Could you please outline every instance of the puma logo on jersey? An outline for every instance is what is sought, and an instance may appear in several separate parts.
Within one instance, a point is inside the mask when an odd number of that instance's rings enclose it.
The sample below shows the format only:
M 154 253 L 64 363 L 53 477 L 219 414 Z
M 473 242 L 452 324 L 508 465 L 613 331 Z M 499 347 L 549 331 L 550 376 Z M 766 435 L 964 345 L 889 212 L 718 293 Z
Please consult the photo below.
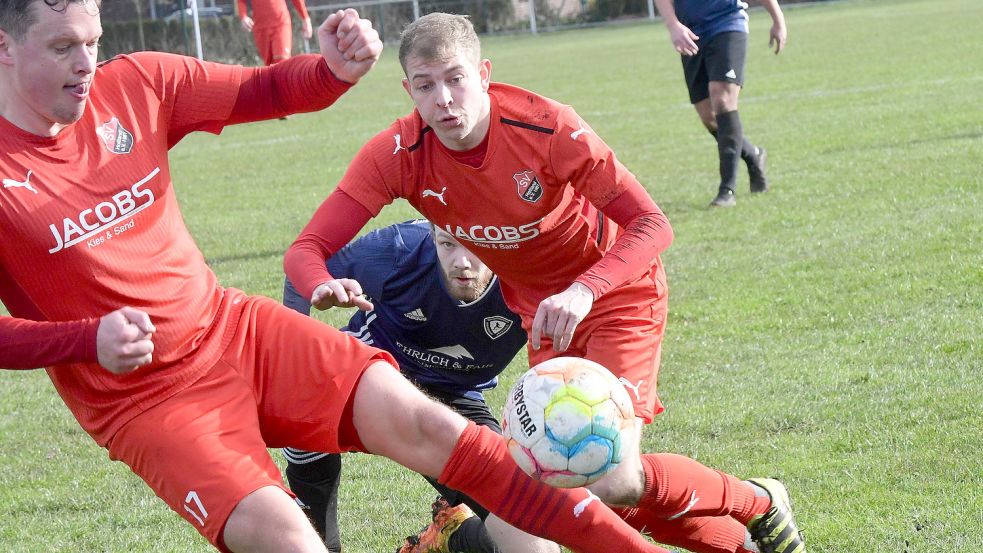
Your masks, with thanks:
M 2 182 L 4 188 L 25 188 L 35 194 L 38 194 L 38 191 L 31 185 L 30 181 L 32 173 L 32 170 L 28 170 L 26 177 L 24 181 L 16 181 L 12 179 L 4 178 Z
M 395 149 L 393 150 L 392 155 L 396 155 L 400 150 L 408 150 L 401 145 L 401 134 L 395 134 L 393 138 L 395 142 Z
M 128 230 L 132 221 L 119 225 L 128 218 L 152 205 L 155 200 L 153 192 L 142 187 L 161 171 L 156 167 L 152 172 L 129 188 L 112 195 L 110 200 L 99 202 L 94 207 L 83 209 L 73 217 L 65 217 L 59 225 L 49 223 L 49 229 L 55 240 L 55 245 L 47 251 L 52 254 L 75 245 L 91 238 L 99 242 Z M 101 235 L 104 231 L 106 236 Z
M 574 506 L 573 513 L 575 518 L 579 518 L 584 512 L 590 503 L 594 501 L 600 501 L 600 499 L 589 490 L 585 489 L 588 495 L 588 497 L 583 500 L 579 502 Z
M 590 130 L 584 127 L 584 123 L 582 121 L 578 121 L 579 125 L 579 129 L 571 133 L 570 136 L 572 140 L 577 140 L 577 138 L 583 134 L 590 134 Z
M 640 401 L 640 394 L 639 389 L 642 384 L 645 380 L 639 380 L 637 384 L 632 384 L 629 380 L 624 377 L 619 377 L 619 382 L 621 382 L 625 387 L 630 389 L 634 393 L 636 401 Z
M 696 490 L 694 490 L 691 495 L 688 505 L 681 511 L 667 518 L 667 520 L 674 520 L 683 516 L 691 510 L 700 499 L 696 494 Z
M 434 197 L 438 199 L 444 206 L 448 206 L 443 196 L 446 191 L 446 185 L 439 193 L 432 190 L 427 189 L 423 190 L 422 195 L 423 198 L 430 197 Z

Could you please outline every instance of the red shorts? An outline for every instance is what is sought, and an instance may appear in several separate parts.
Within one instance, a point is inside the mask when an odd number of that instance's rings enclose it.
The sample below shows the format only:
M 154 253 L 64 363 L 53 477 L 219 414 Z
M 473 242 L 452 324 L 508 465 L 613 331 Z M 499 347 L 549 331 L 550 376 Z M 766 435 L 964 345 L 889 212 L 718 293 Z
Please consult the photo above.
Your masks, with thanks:
M 254 491 L 270 485 L 288 490 L 266 448 L 293 447 L 311 451 L 337 452 L 364 449 L 353 427 L 351 408 L 352 394 L 365 368 L 376 359 L 396 363 L 386 352 L 372 348 L 325 324 L 263 297 L 243 297 L 242 316 L 229 324 L 236 325 L 230 344 L 218 362 L 197 382 L 130 420 L 113 436 L 108 447 L 111 458 L 125 463 L 173 509 L 223 552 L 222 532 L 227 518 L 239 501 Z
M 657 379 L 661 356 L 661 345 L 667 319 L 668 291 L 664 272 L 660 265 L 636 281 L 610 291 L 594 304 L 590 313 L 577 327 L 571 344 L 566 352 L 554 352 L 551 339 L 543 336 L 538 352 L 527 346 L 530 367 L 557 356 L 571 356 L 589 359 L 607 368 L 622 381 L 633 401 L 635 414 L 649 424 L 664 408 L 657 394 Z M 527 332 L 531 329 L 532 317 L 523 314 L 523 325 Z
M 286 24 L 271 26 L 258 27 L 254 26 L 253 31 L 254 40 L 259 54 L 267 66 L 282 61 L 291 57 L 292 47 L 292 29 L 289 20 Z

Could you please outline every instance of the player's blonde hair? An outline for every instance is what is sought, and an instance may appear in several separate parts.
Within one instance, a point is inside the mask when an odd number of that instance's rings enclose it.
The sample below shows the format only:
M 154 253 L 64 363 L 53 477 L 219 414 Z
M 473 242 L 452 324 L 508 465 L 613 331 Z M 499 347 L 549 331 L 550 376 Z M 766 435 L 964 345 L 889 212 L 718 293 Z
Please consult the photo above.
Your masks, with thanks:
M 407 25 L 402 33 L 399 51 L 399 60 L 405 74 L 407 57 L 414 56 L 428 62 L 439 62 L 446 61 L 461 53 L 476 66 L 480 60 L 480 42 L 471 22 L 466 16 L 437 12 L 426 15 Z

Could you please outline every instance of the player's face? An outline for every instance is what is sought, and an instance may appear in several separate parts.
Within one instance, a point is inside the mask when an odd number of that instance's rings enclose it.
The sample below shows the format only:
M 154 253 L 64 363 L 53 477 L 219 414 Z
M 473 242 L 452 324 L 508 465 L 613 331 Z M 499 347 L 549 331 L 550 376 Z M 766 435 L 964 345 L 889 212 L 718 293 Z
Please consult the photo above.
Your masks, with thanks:
M 69 2 L 65 11 L 55 11 L 39 0 L 31 6 L 37 19 L 20 41 L 4 31 L 0 31 L 0 65 L 3 80 L 0 84 L 4 92 L 0 98 L 0 113 L 15 125 L 29 132 L 44 136 L 53 136 L 66 126 L 80 119 L 84 111 L 94 76 L 99 40 L 102 30 L 98 8 L 94 2 Z
M 461 301 L 470 302 L 479 298 L 485 291 L 492 279 L 493 273 L 476 256 L 463 246 L 450 234 L 439 229 L 434 229 L 434 237 L 445 286 L 452 297 Z
M 464 151 L 478 146 L 484 138 L 489 128 L 490 103 L 487 92 L 490 81 L 491 63 L 487 58 L 476 65 L 463 54 L 459 53 L 452 58 L 444 61 L 425 60 L 411 54 L 406 61 L 406 78 L 402 82 L 413 101 L 424 122 L 432 128 L 441 142 L 451 150 Z

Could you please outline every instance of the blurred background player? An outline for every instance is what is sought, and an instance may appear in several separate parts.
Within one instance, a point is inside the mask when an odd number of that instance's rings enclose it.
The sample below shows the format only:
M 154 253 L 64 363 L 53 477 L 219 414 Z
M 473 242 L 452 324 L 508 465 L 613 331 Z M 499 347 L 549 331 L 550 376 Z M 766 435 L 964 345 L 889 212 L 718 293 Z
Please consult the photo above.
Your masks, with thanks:
M 370 233 L 344 247 L 326 262 L 333 276 L 358 280 L 371 311 L 356 310 L 343 330 L 363 342 L 390 352 L 397 359 L 401 372 L 422 391 L 480 425 L 501 433 L 498 417 L 492 414 L 482 393 L 497 386 L 499 375 L 527 341 L 518 316 L 510 311 L 502 298 L 497 277 L 474 255 L 449 234 L 421 219 L 393 225 Z M 490 513 L 470 498 L 427 477 L 440 495 L 432 507 L 432 521 L 418 535 L 408 538 L 398 553 L 445 551 L 472 553 L 558 551 L 555 545 L 512 528 L 491 514 L 492 540 L 482 523 Z M 336 511 L 341 470 L 341 456 L 285 448 L 288 481 L 332 553 L 342 550 Z M 299 312 L 310 314 L 311 303 L 286 280 L 283 303 Z
M 293 33 L 290 14 L 285 0 L 248 0 L 252 7 L 252 17 L 248 13 L 247 0 L 237 0 L 237 6 L 241 24 L 244 30 L 252 33 L 259 55 L 267 66 L 288 59 L 292 53 L 292 43 Z M 290 0 L 302 21 L 301 28 L 302 36 L 305 42 L 313 36 L 312 24 L 304 0 Z
M 769 190 L 766 174 L 767 150 L 754 145 L 744 136 L 742 124 L 738 111 L 738 98 L 743 85 L 748 36 L 747 3 L 742 0 L 654 0 L 662 19 L 669 32 L 670 39 L 676 51 L 680 53 L 689 96 L 704 126 L 717 139 L 720 180 L 717 196 L 710 202 L 710 207 L 731 207 L 736 205 L 735 191 L 739 160 L 743 159 L 747 166 L 752 194 Z M 760 0 L 773 22 L 769 36 L 769 45 L 774 47 L 776 55 L 784 48 L 787 35 L 784 16 L 777 0 Z
M 531 480 L 511 461 L 503 438 L 427 398 L 398 372 L 392 356 L 269 299 L 220 286 L 183 222 L 170 174 L 168 151 L 192 131 L 220 132 L 225 126 L 327 108 L 376 64 L 383 46 L 370 22 L 351 9 L 333 12 L 318 29 L 320 55 L 300 56 L 269 67 L 245 68 L 154 51 L 122 55 L 96 65 L 102 31 L 99 0 L 10 0 L 0 3 L 0 193 L 0 223 L 0 299 L 12 316 L 0 316 L 0 367 L 29 369 L 41 365 L 81 427 L 115 460 L 123 462 L 171 508 L 219 550 L 238 552 L 324 552 L 325 545 L 292 497 L 267 447 L 295 447 L 327 452 L 362 451 L 381 455 L 465 492 L 513 524 L 582 551 L 601 553 L 620 540 L 625 551 L 662 553 L 601 503 L 581 504 L 591 496 L 585 489 L 559 490 Z
M 403 31 L 399 54 L 405 77 L 402 83 L 416 108 L 363 145 L 341 180 L 285 255 L 285 271 L 300 293 L 318 307 L 355 306 L 362 290 L 355 279 L 335 279 L 324 264 L 388 203 L 403 197 L 438 228 L 460 240 L 498 275 L 507 305 L 520 316 L 529 337 L 529 365 L 562 355 L 582 356 L 610 369 L 630 391 L 637 419 L 619 468 L 589 487 L 604 502 L 625 508 L 625 519 L 662 542 L 705 553 L 749 551 L 748 530 L 764 549 L 781 553 L 803 553 L 804 545 L 794 523 L 784 487 L 778 481 L 745 482 L 677 454 L 640 454 L 641 428 L 663 409 L 655 389 L 667 312 L 668 291 L 660 255 L 674 238 L 669 222 L 641 184 L 571 107 L 526 90 L 491 80 L 491 61 L 480 57 L 480 43 L 468 18 L 435 12 L 413 21 Z M 786 529 L 791 537 L 775 549 L 776 529 Z

